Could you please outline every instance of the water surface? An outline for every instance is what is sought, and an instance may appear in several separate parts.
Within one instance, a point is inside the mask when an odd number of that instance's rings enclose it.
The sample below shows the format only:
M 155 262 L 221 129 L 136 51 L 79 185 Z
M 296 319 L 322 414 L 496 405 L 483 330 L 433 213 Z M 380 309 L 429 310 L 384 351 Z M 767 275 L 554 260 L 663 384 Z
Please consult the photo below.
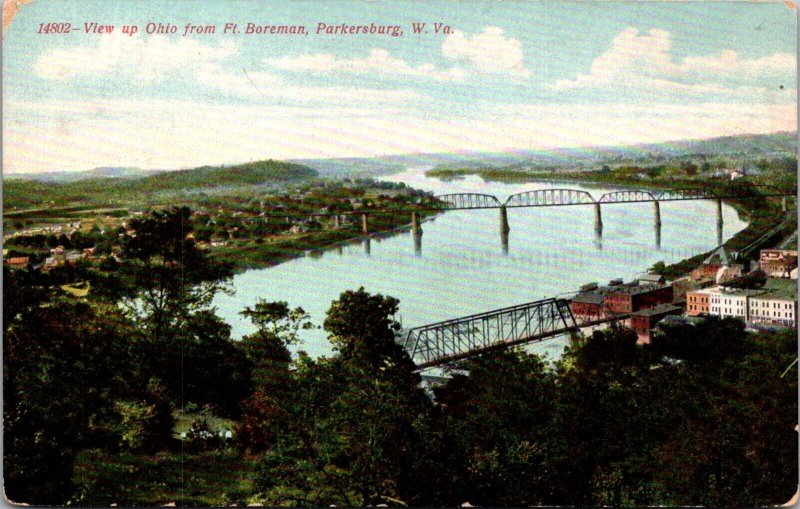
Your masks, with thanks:
M 421 252 L 415 252 L 414 239 L 408 231 L 380 239 L 358 242 L 289 261 L 267 269 L 251 270 L 234 277 L 235 296 L 219 295 L 214 299 L 219 313 L 232 327 L 235 339 L 255 330 L 238 312 L 260 299 L 288 301 L 291 306 L 302 306 L 317 324 L 322 324 L 327 308 L 344 291 L 362 286 L 369 292 L 394 296 L 400 300 L 399 318 L 407 328 L 571 292 L 589 281 L 605 282 L 615 278 L 631 279 L 661 260 L 670 264 L 717 246 L 716 209 L 712 201 L 662 202 L 660 246 L 656 238 L 652 203 L 604 205 L 602 238 L 595 235 L 593 206 L 585 206 L 508 209 L 510 230 L 507 253 L 502 246 L 497 209 L 445 212 L 422 224 Z M 422 168 L 416 168 L 382 178 L 439 194 L 469 192 L 492 194 L 502 201 L 511 194 L 536 189 L 567 187 L 589 191 L 596 199 L 613 189 L 565 183 L 525 183 L 519 184 L 487 183 L 475 175 L 448 182 L 426 177 Z M 302 348 L 314 357 L 332 352 L 323 330 L 304 331 Z M 733 208 L 723 205 L 725 240 L 746 227 Z M 532 347 L 536 351 L 556 357 L 564 347 L 564 340 L 555 339 Z

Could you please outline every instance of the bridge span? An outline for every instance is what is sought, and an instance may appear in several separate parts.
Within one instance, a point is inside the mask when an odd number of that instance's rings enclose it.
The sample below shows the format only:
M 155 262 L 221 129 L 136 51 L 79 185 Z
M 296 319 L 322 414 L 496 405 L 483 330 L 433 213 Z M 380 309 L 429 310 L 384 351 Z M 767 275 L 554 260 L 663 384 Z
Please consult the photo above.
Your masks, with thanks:
M 520 208 L 587 205 L 594 207 L 594 223 L 596 232 L 603 232 L 602 206 L 617 204 L 640 203 L 653 203 L 654 223 L 658 229 L 661 225 L 660 202 L 699 200 L 712 200 L 716 202 L 716 212 L 718 229 L 723 223 L 722 201 L 732 199 L 749 199 L 782 198 L 782 211 L 787 212 L 789 198 L 797 195 L 797 190 L 783 190 L 767 185 L 750 184 L 741 188 L 686 188 L 665 190 L 661 192 L 630 189 L 608 192 L 597 198 L 586 191 L 566 188 L 533 190 L 515 194 L 502 201 L 493 195 L 481 193 L 455 193 L 435 196 L 436 202 L 406 206 L 394 209 L 363 208 L 351 210 L 314 212 L 308 213 L 279 212 L 271 213 L 264 211 L 263 216 L 285 218 L 288 222 L 290 216 L 313 217 L 332 217 L 335 227 L 339 227 L 341 216 L 359 215 L 362 234 L 369 235 L 369 215 L 411 213 L 412 232 L 417 237 L 422 235 L 419 220 L 419 213 L 425 211 L 435 212 L 457 210 L 500 209 L 500 236 L 507 236 L 510 229 L 507 212 L 508 208 Z
M 556 336 L 576 332 L 580 329 L 628 318 L 627 314 L 596 316 L 577 320 L 572 313 L 567 300 L 563 298 L 550 298 L 444 321 L 410 329 L 401 344 L 420 370 L 449 363 L 517 345 L 535 342 Z

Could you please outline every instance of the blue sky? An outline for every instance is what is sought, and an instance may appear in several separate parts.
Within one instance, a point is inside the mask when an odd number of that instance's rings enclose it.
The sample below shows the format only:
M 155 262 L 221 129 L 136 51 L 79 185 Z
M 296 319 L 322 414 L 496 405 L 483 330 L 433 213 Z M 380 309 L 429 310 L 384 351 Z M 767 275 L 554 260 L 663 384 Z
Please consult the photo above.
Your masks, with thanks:
M 37 0 L 23 8 L 4 35 L 4 171 L 13 173 L 114 166 L 173 168 L 271 158 L 363 156 L 415 152 L 524 149 L 624 144 L 796 129 L 796 12 L 783 3 L 563 2 L 273 2 L 105 1 Z M 404 36 L 314 34 L 318 23 L 399 25 Z M 309 36 L 222 34 L 226 22 L 265 25 L 306 25 Z M 40 22 L 67 21 L 78 27 L 93 21 L 117 26 L 113 34 L 37 34 Z M 177 25 L 176 35 L 148 35 L 143 32 L 148 22 Z M 217 34 L 183 36 L 185 24 L 217 25 Z M 133 37 L 119 33 L 123 25 L 138 25 L 140 32 Z M 428 34 L 412 34 L 413 22 L 427 23 Z M 433 22 L 452 27 L 449 34 L 433 34 Z

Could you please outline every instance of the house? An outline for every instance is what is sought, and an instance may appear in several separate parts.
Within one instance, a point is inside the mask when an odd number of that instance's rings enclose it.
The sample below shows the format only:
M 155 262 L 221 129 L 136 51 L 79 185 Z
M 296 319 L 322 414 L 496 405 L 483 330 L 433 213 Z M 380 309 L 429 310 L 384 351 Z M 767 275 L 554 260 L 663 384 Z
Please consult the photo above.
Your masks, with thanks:
M 759 267 L 768 277 L 797 279 L 798 258 L 796 250 L 767 249 L 760 251 Z M 791 277 L 794 272 L 794 278 Z
M 700 266 L 691 272 L 691 276 L 692 280 L 696 281 L 707 278 L 716 279 L 717 274 L 722 267 L 730 266 L 730 261 L 726 252 L 722 246 L 720 246 L 707 257 Z
M 669 315 L 680 315 L 684 311 L 681 307 L 670 304 L 662 304 L 652 308 L 639 310 L 631 315 L 630 322 L 630 326 L 637 334 L 638 339 L 637 342 L 641 344 L 649 343 L 651 330 L 664 318 Z
M 85 258 L 85 255 L 82 253 L 71 253 L 66 255 L 65 260 L 66 263 L 69 264 L 77 263 Z
M 719 268 L 715 276 L 715 280 L 716 284 L 721 284 L 740 278 L 743 274 L 744 266 L 739 264 L 734 264 L 729 266 L 723 266 Z
M 23 269 L 27 267 L 29 263 L 30 259 L 29 257 L 13 257 L 6 260 L 6 264 L 11 268 L 19 269 Z

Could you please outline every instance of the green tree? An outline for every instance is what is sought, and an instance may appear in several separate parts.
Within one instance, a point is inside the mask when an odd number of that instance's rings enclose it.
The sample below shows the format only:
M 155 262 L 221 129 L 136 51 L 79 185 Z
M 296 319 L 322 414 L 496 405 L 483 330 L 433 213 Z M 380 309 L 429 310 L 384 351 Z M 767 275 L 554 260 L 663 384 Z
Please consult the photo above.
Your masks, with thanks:
M 73 488 L 71 478 L 74 459 L 79 450 L 89 447 L 113 447 L 119 440 L 113 428 L 120 418 L 114 407 L 116 399 L 130 395 L 133 389 L 128 386 L 130 360 L 125 342 L 121 340 L 132 330 L 113 305 L 98 309 L 86 303 L 76 303 L 63 299 L 51 299 L 47 304 L 22 310 L 7 322 L 4 337 L 4 468 L 6 493 L 10 500 L 39 505 L 63 505 L 71 498 Z
M 562 503 L 570 488 L 559 477 L 568 463 L 559 431 L 553 424 L 555 413 L 556 376 L 537 356 L 519 353 L 502 352 L 483 356 L 464 365 L 469 375 L 455 375 L 444 385 L 434 390 L 441 414 L 440 425 L 445 429 L 448 454 L 439 460 L 455 473 L 441 503 L 456 506 L 468 501 L 475 505 L 506 506 L 524 506 Z
M 415 486 L 411 476 L 412 467 L 424 465 L 421 456 L 427 451 L 419 445 L 432 404 L 419 387 L 420 378 L 413 372 L 413 365 L 405 352 L 393 347 L 396 324 L 392 317 L 397 310 L 397 299 L 367 293 L 362 288 L 355 292 L 345 292 L 331 306 L 324 326 L 339 350 L 335 358 L 313 361 L 301 356 L 294 374 L 295 378 L 291 425 L 276 438 L 275 446 L 266 453 L 260 466 L 256 484 L 269 504 L 342 505 L 408 504 L 422 501 L 420 485 Z
M 180 395 L 194 384 L 209 384 L 206 373 L 218 372 L 219 366 L 226 366 L 225 355 L 235 350 L 224 342 L 230 330 L 208 309 L 216 292 L 227 290 L 225 285 L 231 276 L 231 266 L 208 259 L 189 236 L 192 226 L 191 211 L 184 207 L 152 212 L 150 216 L 132 219 L 129 224 L 132 234 L 123 238 L 124 270 L 133 281 L 132 290 L 125 300 L 127 308 L 140 327 L 140 332 L 134 336 L 132 346 L 137 355 L 136 364 L 140 371 L 140 379 L 145 381 L 154 376 L 166 384 L 174 402 L 180 405 Z M 188 367 L 184 357 L 187 352 L 197 355 L 196 362 Z M 195 371 L 190 381 L 177 375 L 186 369 Z M 204 349 L 216 354 L 204 353 Z
M 253 392 L 242 404 L 243 414 L 236 431 L 237 440 L 240 446 L 255 452 L 262 451 L 274 444 L 279 428 L 287 426 L 289 407 L 294 396 L 292 378 L 290 371 L 291 356 L 289 346 L 299 343 L 298 332 L 302 329 L 307 329 L 312 326 L 302 308 L 291 309 L 285 301 L 272 302 L 258 301 L 254 308 L 247 307 L 241 314 L 249 318 L 257 328 L 256 332 L 243 338 L 241 344 L 241 348 L 251 367 Z

